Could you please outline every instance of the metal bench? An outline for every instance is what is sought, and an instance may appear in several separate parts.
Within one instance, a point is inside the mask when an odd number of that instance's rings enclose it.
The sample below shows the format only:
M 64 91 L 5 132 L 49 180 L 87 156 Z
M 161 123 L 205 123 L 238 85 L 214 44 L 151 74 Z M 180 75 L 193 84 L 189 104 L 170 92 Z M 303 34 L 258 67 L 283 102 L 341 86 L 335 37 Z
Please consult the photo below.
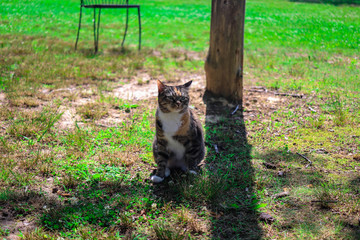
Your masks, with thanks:
M 76 42 L 75 45 L 75 51 L 77 48 L 81 26 L 82 14 L 82 8 L 93 8 L 94 10 L 93 22 L 94 32 L 94 38 L 95 54 L 98 50 L 99 34 L 100 23 L 101 9 L 106 8 L 126 8 L 126 22 L 124 34 L 121 46 L 123 47 L 125 40 L 127 32 L 128 26 L 128 20 L 129 8 L 137 8 L 138 12 L 139 34 L 139 44 L 138 49 L 141 50 L 141 24 L 140 5 L 136 4 L 129 4 L 129 0 L 81 0 L 80 7 L 80 14 L 79 23 Z M 98 19 L 96 19 L 96 9 L 98 9 Z

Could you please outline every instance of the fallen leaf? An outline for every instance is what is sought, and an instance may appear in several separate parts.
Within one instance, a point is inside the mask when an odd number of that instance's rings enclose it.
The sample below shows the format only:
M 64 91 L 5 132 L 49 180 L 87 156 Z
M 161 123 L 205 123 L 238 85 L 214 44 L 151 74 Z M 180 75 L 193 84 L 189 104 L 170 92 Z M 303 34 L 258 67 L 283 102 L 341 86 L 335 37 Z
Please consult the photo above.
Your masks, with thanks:
M 289 195 L 289 192 L 283 192 L 273 195 L 274 198 L 281 198 Z
M 260 214 L 259 219 L 262 221 L 264 221 L 268 223 L 271 223 L 275 221 L 275 218 L 270 215 L 271 214 L 265 213 L 264 212 Z
M 65 197 L 71 197 L 71 194 L 67 193 L 60 193 L 62 192 L 58 193 L 60 196 Z

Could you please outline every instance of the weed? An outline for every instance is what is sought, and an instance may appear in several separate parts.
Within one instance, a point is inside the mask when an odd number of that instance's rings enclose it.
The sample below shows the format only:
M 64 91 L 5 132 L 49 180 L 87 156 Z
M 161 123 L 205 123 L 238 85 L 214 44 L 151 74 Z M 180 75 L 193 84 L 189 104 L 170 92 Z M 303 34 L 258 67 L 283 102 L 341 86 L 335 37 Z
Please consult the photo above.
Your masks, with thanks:
M 308 117 L 307 120 L 309 123 L 310 127 L 316 128 L 319 129 L 323 127 L 324 125 L 324 124 L 326 117 L 323 115 L 318 115 L 320 116 Z
M 130 231 L 128 230 L 132 230 L 135 227 L 134 222 L 131 216 L 127 212 L 123 212 L 122 214 L 121 212 L 118 220 L 116 224 L 115 223 L 116 228 L 119 228 L 120 232 L 125 233 Z
M 10 234 L 10 230 L 9 229 L 0 227 L 0 236 L 6 237 L 7 236 Z
M 330 185 L 328 183 L 324 182 L 322 183 L 321 183 L 319 187 L 316 189 L 315 194 L 316 197 L 319 202 L 321 207 L 325 209 L 329 209 L 330 207 L 330 203 L 334 202 L 333 201 L 331 193 Z
M 88 119 L 97 120 L 107 116 L 108 112 L 108 107 L 104 104 L 93 102 L 94 103 L 90 103 L 83 105 L 77 109 L 77 113 L 81 115 L 83 118 Z
M 81 181 L 74 173 L 70 172 L 69 172 L 64 175 L 63 174 L 62 183 L 63 187 L 67 190 L 75 189 L 80 183 Z
M 169 224 L 164 222 L 160 222 L 154 225 L 154 229 L 156 236 L 159 240 L 180 240 L 187 239 L 187 236 L 185 235 L 186 231 L 186 228 L 185 230 L 181 229 L 175 229 Z
M 4 136 L 5 137 L 0 137 L 0 148 L 4 153 L 8 153 L 13 151 L 14 150 L 14 146 L 12 142 L 9 140 L 11 139 L 9 139 Z
M 348 110 L 345 109 L 343 104 L 339 101 L 336 101 L 335 104 L 335 114 L 334 112 L 335 117 L 333 121 L 334 121 L 335 125 L 340 126 L 344 126 L 349 120 L 349 115 Z
M 20 112 L 12 119 L 12 123 L 8 129 L 7 128 L 8 133 L 14 136 L 19 139 L 33 140 L 34 139 L 39 142 L 47 135 L 45 134 L 51 133 L 51 129 L 54 125 L 61 117 L 62 113 L 58 113 L 56 108 L 54 109 L 48 107 L 41 109 L 43 110 L 30 112 L 31 111 L 24 112 Z
M 196 217 L 192 212 L 191 214 L 190 210 L 183 206 L 182 206 L 174 212 L 174 214 L 176 221 L 180 223 L 181 225 L 186 227 L 190 232 L 195 233 L 202 233 L 206 231 L 206 226 L 202 220 L 196 218 Z

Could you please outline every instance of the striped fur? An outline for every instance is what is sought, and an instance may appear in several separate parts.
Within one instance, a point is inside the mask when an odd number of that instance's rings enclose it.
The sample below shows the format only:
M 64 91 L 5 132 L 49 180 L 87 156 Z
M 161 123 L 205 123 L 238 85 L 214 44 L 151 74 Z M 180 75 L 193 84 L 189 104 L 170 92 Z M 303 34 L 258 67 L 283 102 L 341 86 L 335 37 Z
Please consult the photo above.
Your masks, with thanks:
M 153 144 L 153 152 L 155 161 L 158 166 L 156 174 L 150 178 L 154 182 L 160 182 L 170 174 L 170 168 L 178 167 L 185 171 L 190 171 L 194 172 L 204 157 L 205 153 L 204 136 L 202 126 L 193 112 L 189 107 L 189 97 L 188 92 L 191 81 L 183 85 L 177 86 L 167 86 L 158 80 L 158 108 L 156 114 L 156 135 Z

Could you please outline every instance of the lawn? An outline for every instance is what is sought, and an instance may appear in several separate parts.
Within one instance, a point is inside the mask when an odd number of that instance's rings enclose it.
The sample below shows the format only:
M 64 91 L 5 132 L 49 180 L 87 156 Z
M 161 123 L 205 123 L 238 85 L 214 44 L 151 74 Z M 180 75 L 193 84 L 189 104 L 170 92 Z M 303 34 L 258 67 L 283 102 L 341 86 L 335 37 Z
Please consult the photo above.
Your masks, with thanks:
M 205 86 L 204 62 L 209 42 L 211 6 L 210 1 L 140 1 L 142 22 L 142 51 L 137 51 L 138 35 L 136 11 L 130 11 L 129 27 L 125 48 L 121 48 L 125 11 L 117 9 L 102 10 L 99 53 L 93 55 L 92 11 L 85 9 L 78 51 L 74 51 L 79 15 L 79 1 L 34 0 L 30 1 L 4 0 L 0 5 L 0 237 L 7 239 L 281 239 L 360 239 L 360 189 L 360 80 L 360 7 L 353 5 L 338 5 L 279 0 L 248 0 L 246 5 L 243 108 L 236 110 L 236 104 L 204 94 Z M 152 158 L 152 140 L 155 133 L 156 78 L 173 85 L 192 80 L 191 103 L 201 120 L 205 129 L 207 153 L 201 174 L 194 177 L 176 171 L 161 184 L 151 184 L 149 177 L 156 166 Z

